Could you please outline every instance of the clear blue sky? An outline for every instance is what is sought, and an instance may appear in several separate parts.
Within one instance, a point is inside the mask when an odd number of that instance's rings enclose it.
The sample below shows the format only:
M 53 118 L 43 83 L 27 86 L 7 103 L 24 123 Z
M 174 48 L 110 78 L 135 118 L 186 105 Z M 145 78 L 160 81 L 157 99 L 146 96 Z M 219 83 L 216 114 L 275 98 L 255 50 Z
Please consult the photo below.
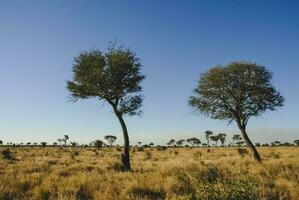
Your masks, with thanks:
M 202 1 L 112 1 L 68 1 L 54 0 L 25 1 L 5 0 L 0 2 L 0 138 L 5 142 L 37 142 L 44 141 L 53 142 L 64 134 L 68 134 L 71 141 L 86 143 L 98 138 L 103 139 L 104 134 L 114 134 L 119 138 L 117 142 L 122 143 L 121 130 L 117 120 L 108 105 L 92 100 L 86 100 L 73 104 L 67 102 L 69 94 L 66 88 L 66 81 L 72 77 L 71 71 L 73 59 L 80 51 L 95 48 L 105 50 L 109 41 L 116 39 L 126 46 L 134 50 L 142 61 L 147 79 L 143 82 L 145 98 L 142 117 L 126 118 L 132 144 L 138 141 L 164 144 L 171 138 L 179 139 L 194 136 L 203 139 L 203 132 L 208 129 L 217 132 L 225 132 L 231 135 L 239 132 L 235 125 L 190 114 L 192 110 L 187 104 L 187 100 L 195 86 L 200 73 L 217 64 L 226 64 L 231 61 L 240 60 L 247 60 L 267 66 L 274 74 L 274 84 L 286 98 L 286 105 L 277 112 L 269 112 L 257 119 L 252 119 L 249 123 L 248 131 L 253 141 L 270 142 L 274 140 L 291 141 L 299 138 L 299 110 L 298 106 L 299 90 L 299 1 L 210 1 L 206 0 Z

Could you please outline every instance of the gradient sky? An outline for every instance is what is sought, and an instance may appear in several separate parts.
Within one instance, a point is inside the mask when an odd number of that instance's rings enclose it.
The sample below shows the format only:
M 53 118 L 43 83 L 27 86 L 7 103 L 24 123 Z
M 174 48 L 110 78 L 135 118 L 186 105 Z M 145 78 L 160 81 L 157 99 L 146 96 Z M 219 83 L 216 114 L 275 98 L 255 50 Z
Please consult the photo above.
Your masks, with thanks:
M 134 50 L 144 65 L 143 71 L 147 78 L 143 83 L 145 99 L 143 109 L 144 113 L 142 117 L 125 118 L 132 143 L 139 141 L 146 143 L 152 142 L 163 144 L 172 138 L 177 139 L 193 136 L 203 139 L 203 132 L 208 129 L 217 133 L 226 132 L 230 137 L 239 132 L 235 124 L 229 125 L 225 122 L 191 114 L 192 109 L 186 104 L 200 74 L 215 65 L 238 60 L 248 60 L 265 66 L 274 73 L 274 84 L 286 98 L 286 105 L 274 113 L 270 111 L 258 118 L 254 118 L 249 121 L 248 132 L 253 141 L 270 142 L 275 140 L 292 141 L 299 138 L 299 110 L 298 106 L 299 90 L 299 1 L 219 1 L 161 1 L 147 1 L 143 0 L 129 1 L 83 1 L 41 0 L 37 1 L 23 0 L 2 0 L 0 6 L 0 138 L 5 142 L 36 142 L 47 141 L 52 143 L 65 134 L 70 135 L 70 140 L 82 143 L 88 143 L 107 134 L 114 134 L 119 138 L 117 142 L 122 143 L 122 133 L 118 121 L 107 104 L 93 100 L 85 100 L 73 104 L 68 102 L 69 93 L 66 88 L 66 80 L 71 79 L 73 58 L 81 51 L 93 48 L 106 49 L 109 41 L 116 39 L 122 44 Z

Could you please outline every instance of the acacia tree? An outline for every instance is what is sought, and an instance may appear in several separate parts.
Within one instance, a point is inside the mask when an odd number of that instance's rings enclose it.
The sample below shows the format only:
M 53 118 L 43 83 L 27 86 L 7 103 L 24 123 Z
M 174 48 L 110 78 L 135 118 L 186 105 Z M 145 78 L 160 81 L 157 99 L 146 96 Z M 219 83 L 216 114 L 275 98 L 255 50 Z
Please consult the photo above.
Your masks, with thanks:
M 63 139 L 61 140 L 64 142 L 64 146 L 68 145 L 67 144 L 67 140 L 69 139 L 69 136 L 68 135 L 64 135 Z
M 212 135 L 211 134 L 210 139 L 215 142 L 215 146 L 217 147 L 218 140 L 220 139 L 219 135 Z
M 235 145 L 235 141 L 237 141 L 241 140 L 241 135 L 237 134 L 235 134 L 235 136 L 234 134 L 232 138 L 233 142 L 233 147 Z
M 209 147 L 209 144 L 210 136 L 213 135 L 213 132 L 209 130 L 208 130 L 204 132 L 206 133 L 205 134 L 207 142 L 207 146 Z
M 252 151 L 255 159 L 259 162 L 261 162 L 260 156 L 247 134 L 246 129 L 247 124 L 250 118 L 255 116 L 259 116 L 267 110 L 274 110 L 278 107 L 283 106 L 284 99 L 271 83 L 272 73 L 263 66 L 253 63 L 243 61 L 239 62 L 234 62 L 224 66 L 218 66 L 214 67 L 205 73 L 201 75 L 200 79 L 197 86 L 194 90 L 194 95 L 190 97 L 189 104 L 198 111 L 214 119 L 227 120 L 230 122 L 235 121 L 239 128 L 245 141 Z
M 131 169 L 129 153 L 129 138 L 127 128 L 124 120 L 124 116 L 140 115 L 143 97 L 138 93 L 142 91 L 140 83 L 145 77 L 141 72 L 142 65 L 137 57 L 130 49 L 126 49 L 122 47 L 117 47 L 113 43 L 105 54 L 104 53 L 96 49 L 86 52 L 81 53 L 78 57 L 75 58 L 73 69 L 74 76 L 72 81 L 67 81 L 67 89 L 71 92 L 73 101 L 75 102 L 80 99 L 96 98 L 98 100 L 107 102 L 112 108 L 116 116 L 120 123 L 123 132 L 124 142 L 124 151 L 122 155 L 123 170 L 127 171 Z
M 226 140 L 226 134 L 224 133 L 219 133 L 218 136 L 221 143 L 222 148 L 223 147 Z
M 152 142 L 148 144 L 151 148 L 154 146 L 154 143 Z
M 299 140 L 294 140 L 294 142 L 298 147 L 299 145 Z
M 41 146 L 44 147 L 46 147 L 47 143 L 48 142 L 41 142 Z
M 4 144 L 3 143 L 2 139 L 1 141 L 0 139 L 0 145 Z
M 201 143 L 202 142 L 198 139 L 194 137 L 190 138 L 189 138 L 185 141 L 188 143 L 192 145 L 193 148 L 195 145 L 200 145 Z
M 111 135 L 107 135 L 103 138 L 107 140 L 110 146 L 111 148 L 113 144 L 117 138 L 116 136 Z
M 272 144 L 271 142 L 272 146 L 280 146 L 281 144 L 281 142 L 279 141 L 274 141 Z
M 103 147 L 104 142 L 101 140 L 97 140 L 99 139 L 95 140 L 96 141 L 92 142 L 92 146 L 93 146 L 99 149 Z
M 170 141 L 166 143 L 168 146 L 174 146 L 176 142 L 174 139 L 171 139 Z
M 176 142 L 176 143 L 178 146 L 182 146 L 185 141 L 184 139 L 181 139 Z

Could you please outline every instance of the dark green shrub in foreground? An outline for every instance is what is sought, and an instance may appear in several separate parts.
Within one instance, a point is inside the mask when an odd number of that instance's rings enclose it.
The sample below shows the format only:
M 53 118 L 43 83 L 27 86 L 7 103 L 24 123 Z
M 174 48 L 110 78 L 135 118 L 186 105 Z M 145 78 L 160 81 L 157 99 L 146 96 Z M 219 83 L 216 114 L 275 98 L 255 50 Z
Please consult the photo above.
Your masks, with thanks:
M 1 151 L 1 155 L 3 159 L 10 160 L 14 159 L 13 158 L 12 151 L 11 153 L 10 149 L 5 149 Z
M 138 187 L 134 187 L 130 189 L 128 193 L 130 194 L 128 195 L 134 199 L 139 199 L 156 200 L 162 200 L 166 198 L 166 195 L 164 191 L 157 191 L 147 188 Z

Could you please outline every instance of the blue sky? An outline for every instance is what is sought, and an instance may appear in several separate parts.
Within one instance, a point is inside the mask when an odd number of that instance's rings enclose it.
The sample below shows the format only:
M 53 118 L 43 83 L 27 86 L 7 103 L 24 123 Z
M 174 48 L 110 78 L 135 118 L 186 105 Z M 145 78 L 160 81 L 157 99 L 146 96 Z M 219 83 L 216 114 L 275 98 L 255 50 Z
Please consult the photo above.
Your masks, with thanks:
M 192 110 L 187 104 L 187 100 L 196 84 L 199 75 L 212 66 L 238 60 L 247 60 L 264 65 L 274 73 L 274 84 L 286 98 L 286 105 L 277 112 L 269 112 L 258 118 L 253 119 L 249 122 L 248 133 L 253 141 L 270 142 L 274 140 L 291 141 L 299 138 L 299 110 L 298 106 L 299 92 L 299 1 L 169 1 L 82 1 L 38 0 L 0 1 L 0 89 L 1 93 L 0 104 L 0 138 L 5 142 L 37 142 L 44 141 L 53 142 L 64 134 L 68 134 L 71 141 L 86 143 L 98 138 L 102 139 L 105 134 L 114 134 L 119 138 L 117 142 L 122 143 L 121 129 L 109 106 L 104 103 L 93 100 L 80 101 L 74 104 L 68 102 L 69 93 L 66 89 L 66 81 L 72 78 L 71 70 L 73 59 L 81 51 L 93 48 L 106 49 L 109 41 L 116 39 L 122 44 L 134 50 L 144 65 L 143 71 L 147 77 L 143 83 L 145 98 L 142 117 L 125 118 L 132 143 L 139 141 L 146 143 L 152 142 L 163 144 L 172 138 L 178 139 L 193 136 L 203 139 L 203 132 L 208 129 L 216 132 L 226 132 L 230 136 L 239 132 L 236 125 L 190 114 Z

